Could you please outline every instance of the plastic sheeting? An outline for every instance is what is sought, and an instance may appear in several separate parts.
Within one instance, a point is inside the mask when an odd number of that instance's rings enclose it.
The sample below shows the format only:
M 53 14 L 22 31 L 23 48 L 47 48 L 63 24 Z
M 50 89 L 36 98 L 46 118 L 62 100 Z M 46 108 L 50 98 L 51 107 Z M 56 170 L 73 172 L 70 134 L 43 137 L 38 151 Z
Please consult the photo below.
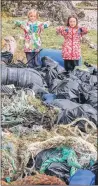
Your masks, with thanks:
M 98 180 L 98 159 L 90 168 L 91 172 L 92 171 L 96 176 Z M 97 183 L 98 185 L 98 182 Z
M 63 67 L 62 67 L 55 61 L 48 57 L 43 57 L 42 60 L 42 67 L 36 68 L 36 71 L 35 69 L 25 68 L 19 68 L 3 67 L 2 65 L 2 79 L 1 83 L 4 85 L 9 84 L 14 84 L 15 86 L 24 87 L 28 87 L 34 90 L 35 94 L 40 96 L 41 100 L 45 93 L 48 97 L 50 93 L 54 95 L 55 95 L 55 100 L 49 102 L 49 98 L 45 103 L 54 106 L 58 107 L 63 110 L 58 117 L 57 121 L 59 121 L 56 123 L 69 123 L 78 117 L 83 117 L 88 119 L 92 121 L 96 124 L 97 118 L 97 102 L 98 104 L 97 97 L 97 77 L 94 70 L 92 72 L 88 69 L 94 67 L 90 66 L 86 66 L 86 70 L 79 67 L 79 68 L 74 69 L 74 71 L 67 74 Z
M 73 185 L 75 186 L 82 185 L 80 186 L 85 185 L 83 186 L 88 185 L 95 185 L 95 176 L 91 171 L 87 170 L 80 170 L 82 169 L 78 170 L 74 176 L 70 178 L 70 184 L 68 185 L 72 186 Z
M 67 183 L 68 183 L 68 178 L 76 172 L 79 167 L 81 167 L 82 166 L 78 163 L 76 154 L 75 153 L 71 148 L 64 147 L 61 147 L 57 148 L 53 148 L 44 150 L 39 153 L 35 158 L 35 167 L 37 171 L 43 172 L 43 170 L 45 174 L 53 176 L 54 175 L 55 175 L 63 180 Z M 29 161 L 27 166 L 29 167 L 31 164 Z
M 54 100 L 54 104 L 56 107 L 58 102 L 58 107 L 63 107 L 64 111 L 61 111 L 58 116 L 57 123 L 58 124 L 62 123 L 63 124 L 65 123 L 66 124 L 70 123 L 76 119 L 77 118 L 84 118 L 88 119 L 93 122 L 97 125 L 97 112 L 91 105 L 87 104 L 80 105 L 76 103 L 72 103 L 71 101 L 66 100 L 62 100 L 62 103 L 61 100 Z M 79 122 L 79 124 L 78 124 L 80 129 L 84 131 L 84 125 L 83 123 L 85 122 Z M 55 103 L 56 101 L 56 105 Z
M 5 62 L 6 64 L 11 63 L 13 58 L 13 54 L 9 52 L 5 51 L 7 52 L 1 52 L 1 61 Z
M 58 62 L 60 66 L 61 65 L 63 68 L 64 66 L 64 62 L 62 58 L 62 51 L 61 50 L 53 49 L 44 49 L 46 48 L 42 49 L 42 51 L 40 53 L 40 58 L 44 57 L 45 56 L 46 56 L 52 59 L 53 60 Z M 83 64 L 82 63 L 82 56 L 79 61 L 79 65 Z
M 15 86 L 13 85 L 2 85 L 0 88 L 1 92 L 8 95 L 13 95 L 16 91 Z
M 28 68 L 18 68 L 4 67 L 2 66 L 1 82 L 1 84 L 5 85 L 8 84 L 14 84 L 15 86 L 22 87 L 29 87 L 31 85 L 36 84 L 40 86 L 41 87 L 43 87 L 43 82 L 41 77 L 39 73 L 39 72 L 36 71 L 36 70 Z
M 43 56 L 48 56 L 49 57 L 53 60 L 57 61 L 58 62 L 63 66 L 64 66 L 64 62 L 62 58 L 61 50 L 49 49 L 43 49 L 40 53 L 40 58 L 45 57 Z

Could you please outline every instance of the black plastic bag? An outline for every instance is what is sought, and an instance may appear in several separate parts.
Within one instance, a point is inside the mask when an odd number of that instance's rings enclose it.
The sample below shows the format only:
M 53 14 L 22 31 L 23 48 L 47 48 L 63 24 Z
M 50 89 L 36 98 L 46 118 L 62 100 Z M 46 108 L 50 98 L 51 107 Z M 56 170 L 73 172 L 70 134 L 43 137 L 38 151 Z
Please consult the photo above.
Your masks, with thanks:
M 54 79 L 57 78 L 57 74 L 58 75 L 55 69 L 48 69 L 46 73 L 46 77 L 45 77 L 48 88 L 50 88 Z
M 8 67 L 11 67 L 14 68 L 12 67 L 17 68 L 23 68 L 27 67 L 27 63 L 26 65 L 23 61 L 20 60 L 18 60 L 14 63 L 12 63 L 8 64 Z
M 91 106 L 97 110 L 98 108 L 98 99 L 97 95 L 98 91 L 96 90 L 91 90 L 88 94 L 88 98 L 87 103 L 91 105 Z
M 64 110 L 68 110 L 66 111 L 74 109 L 80 106 L 80 104 L 78 103 L 73 102 L 67 99 L 56 99 L 50 104 L 52 105 L 60 108 Z
M 90 78 L 91 76 L 89 72 L 78 69 L 75 69 L 72 73 L 73 75 L 79 78 L 82 82 L 89 83 Z
M 54 79 L 63 79 L 65 77 L 65 73 L 64 75 L 65 71 L 64 68 L 60 66 L 57 62 L 48 57 L 44 57 L 40 60 L 42 60 L 42 71 L 44 67 L 45 76 L 45 80 L 50 91 L 51 91 L 51 88 L 53 84 Z
M 66 182 L 67 185 L 69 183 L 68 180 L 70 172 L 70 166 L 69 168 L 66 162 L 61 163 L 57 162 L 59 163 L 52 163 L 45 172 L 45 174 L 52 176 L 56 176 L 60 178 L 61 179 Z
M 42 67 L 47 67 L 56 68 L 58 65 L 58 63 L 52 59 L 46 56 L 41 58 L 42 63 Z
M 74 106 L 74 104 L 72 109 L 72 102 L 69 101 L 69 104 L 67 104 L 65 102 L 66 108 L 66 109 L 60 113 L 58 115 L 56 123 L 59 124 L 63 124 L 61 123 L 65 124 L 63 123 L 67 124 L 71 123 L 73 121 L 78 118 L 85 118 L 93 122 L 97 125 L 97 112 L 91 105 L 87 104 L 80 105 L 75 103 L 73 103 L 77 105 Z M 81 122 L 77 122 L 78 125 L 81 130 L 85 132 L 85 127 L 84 129 L 85 122 L 83 121 L 79 121 Z M 54 102 L 56 101 L 55 99 Z M 67 102 L 68 103 L 68 99 Z M 64 105 L 64 102 L 63 103 Z
M 5 51 L 7 52 L 1 52 L 1 61 L 5 62 L 7 64 L 11 63 L 13 58 L 13 54 L 9 52 Z
M 55 162 L 50 164 L 47 169 L 46 168 L 45 174 L 53 176 L 54 175 L 60 178 L 66 182 L 67 183 L 68 183 L 68 179 L 70 175 L 70 173 L 71 167 L 68 166 L 67 161 L 62 162 L 64 163 L 57 162 L 56 164 Z M 44 150 L 37 154 L 37 156 L 35 158 L 35 169 L 39 171 L 43 162 L 45 162 L 48 158 L 52 158 L 56 157 L 57 158 L 61 158 L 62 156 L 61 150 L 59 149 L 60 150 L 56 150 L 56 148 L 50 148 L 52 149 L 48 149 Z M 27 164 L 30 166 L 30 163 Z
M 79 90 L 79 85 L 78 81 L 69 79 L 65 79 L 63 80 L 62 80 L 52 92 L 56 94 L 58 99 L 60 98 L 61 99 L 69 99 L 70 100 L 75 99 L 79 99 L 79 92 L 78 88 Z
M 3 67 L 2 65 L 1 78 L 1 84 L 5 85 L 10 84 L 14 84 L 15 86 L 22 87 L 29 87 L 29 84 L 31 87 L 31 83 L 33 86 L 33 84 L 37 84 L 38 85 L 41 87 L 43 87 L 43 82 L 41 77 L 39 73 L 39 72 L 36 71 L 36 70 L 28 68 L 19 68 Z
M 90 85 L 96 86 L 98 84 L 97 77 L 96 75 L 91 75 L 90 81 Z
M 91 166 L 90 169 L 97 177 L 98 171 L 98 160 L 94 163 L 95 164 Z
M 92 89 L 92 86 L 89 84 L 83 82 L 83 84 L 82 82 L 79 86 L 79 103 L 83 103 L 81 104 L 87 103 L 87 101 L 89 97 L 89 91 L 93 90 Z
M 88 69 L 90 73 L 90 74 L 95 75 L 97 75 L 98 71 L 97 69 L 97 65 L 95 66 L 96 65 L 92 65 L 86 62 L 84 62 L 85 66 L 89 68 Z
M 94 165 L 91 166 L 90 169 L 96 176 L 95 179 L 95 185 L 98 185 L 98 160 L 97 160 Z
M 41 99 L 43 95 L 43 94 L 47 94 L 48 92 L 43 85 L 42 88 L 40 85 L 34 84 L 29 87 L 29 88 L 33 90 L 36 96 L 40 98 Z

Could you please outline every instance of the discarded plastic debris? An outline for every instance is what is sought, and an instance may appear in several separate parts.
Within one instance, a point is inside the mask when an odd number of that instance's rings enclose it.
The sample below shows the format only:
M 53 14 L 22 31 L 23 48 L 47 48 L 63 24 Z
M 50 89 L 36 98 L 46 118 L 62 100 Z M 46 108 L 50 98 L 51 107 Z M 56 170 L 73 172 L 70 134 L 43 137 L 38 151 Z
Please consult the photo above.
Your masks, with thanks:
M 41 152 L 38 156 L 38 158 L 36 157 L 35 167 L 36 165 L 36 168 L 39 161 L 41 162 L 42 160 L 40 171 L 40 173 L 45 173 L 47 169 L 47 173 L 48 175 L 48 170 L 49 166 L 53 163 L 62 163 L 67 162 L 68 166 L 71 167 L 70 170 L 69 174 L 72 175 L 74 175 L 77 169 L 81 168 L 81 165 L 78 163 L 76 154 L 75 153 L 72 149 L 64 147 L 60 147 L 60 148 L 53 149 L 50 153 L 48 152 L 52 149 L 47 150 L 46 153 L 47 154 L 45 154 L 45 150 L 42 154 L 41 156 Z M 44 153 L 46 157 L 46 158 L 42 156 L 44 156 Z M 55 167 L 54 168 L 55 170 Z
M 70 178 L 70 185 L 69 183 L 70 186 L 73 185 L 77 186 L 79 185 L 83 186 L 82 185 L 86 186 L 84 185 L 95 185 L 95 176 L 91 171 L 87 170 L 79 170 L 71 177 Z
M 1 93 L 7 94 L 8 95 L 12 95 L 16 93 L 16 89 L 14 85 L 13 84 L 11 85 L 1 85 L 0 90 L 1 88 Z
M 90 168 L 91 171 L 95 174 L 96 178 L 96 183 L 97 181 L 96 186 L 98 183 L 98 159 Z
M 2 167 L 3 177 L 10 177 L 11 181 L 16 180 L 20 177 L 28 175 L 32 175 L 36 171 L 32 165 L 32 163 L 38 163 L 35 157 L 37 157 L 44 151 L 48 151 L 53 148 L 54 149 L 59 149 L 63 146 L 68 148 L 75 152 L 77 159 L 78 168 L 69 164 L 77 161 L 73 158 L 74 154 L 73 152 L 71 158 L 70 157 L 70 153 L 67 154 L 69 158 L 67 161 L 64 155 L 63 160 L 60 156 L 56 158 L 56 152 L 51 155 L 55 155 L 55 157 L 45 157 L 48 159 L 40 164 L 39 171 L 52 175 L 59 177 L 68 183 L 68 177 L 76 172 L 76 170 L 81 168 L 86 169 L 91 169 L 89 168 L 91 161 L 94 162 L 97 160 L 97 141 L 96 143 L 97 135 L 96 128 L 97 122 L 97 106 L 96 102 L 97 88 L 96 76 L 94 70 L 90 71 L 88 66 L 86 71 L 82 69 L 75 69 L 74 72 L 67 74 L 63 69 L 59 68 L 59 65 L 50 59 L 48 58 L 44 60 L 43 66 L 35 70 L 33 69 L 21 68 L 3 67 L 2 80 L 2 84 L 5 91 L 6 91 L 4 86 L 10 86 L 7 84 L 13 83 L 16 89 L 16 92 L 11 95 L 9 87 L 7 90 L 8 95 L 2 95 L 2 110 L 3 146 L 7 149 L 1 149 L 3 154 L 2 163 Z M 47 103 L 47 98 L 49 98 L 48 106 L 44 101 L 44 109 L 42 104 L 36 103 L 36 95 L 41 99 L 45 98 Z M 18 87 L 18 86 L 27 88 L 17 91 Z M 4 132 L 6 127 L 10 134 Z M 55 107 L 58 108 L 58 112 L 55 113 Z M 6 174 L 6 171 L 10 168 L 10 172 Z M 39 110 L 40 104 L 42 107 L 40 112 Z M 15 136 L 15 140 L 13 143 L 12 141 Z M 63 151 L 65 156 L 66 155 L 65 151 Z M 7 138 L 6 142 L 3 140 Z M 18 73 L 18 76 L 15 74 Z M 13 145 L 15 146 L 13 149 Z M 28 164 L 31 166 L 30 168 Z
M 11 63 L 13 58 L 13 54 L 9 52 L 1 52 L 1 61 L 5 62 L 7 64 Z
M 29 87 L 31 85 L 36 84 L 42 87 L 43 87 L 43 84 L 42 79 L 39 73 L 39 72 L 36 71 L 36 70 L 28 68 L 16 68 L 6 67 L 8 66 L 4 67 L 2 65 L 1 81 L 1 83 L 2 85 L 13 84 L 17 87 L 17 86 L 20 87 Z

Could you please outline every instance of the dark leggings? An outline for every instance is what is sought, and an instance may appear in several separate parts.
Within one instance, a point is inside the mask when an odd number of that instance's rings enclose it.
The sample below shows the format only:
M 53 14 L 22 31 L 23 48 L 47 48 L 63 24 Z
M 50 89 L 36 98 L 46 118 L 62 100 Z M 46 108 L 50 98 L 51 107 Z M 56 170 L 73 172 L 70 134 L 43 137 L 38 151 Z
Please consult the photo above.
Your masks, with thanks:
M 75 67 L 75 66 L 79 66 L 79 60 L 64 60 L 64 67 L 67 72 L 69 71 L 73 71 Z
M 35 52 L 27 52 L 25 53 L 26 55 L 28 66 L 29 67 L 33 68 L 34 67 L 39 66 L 39 53 Z

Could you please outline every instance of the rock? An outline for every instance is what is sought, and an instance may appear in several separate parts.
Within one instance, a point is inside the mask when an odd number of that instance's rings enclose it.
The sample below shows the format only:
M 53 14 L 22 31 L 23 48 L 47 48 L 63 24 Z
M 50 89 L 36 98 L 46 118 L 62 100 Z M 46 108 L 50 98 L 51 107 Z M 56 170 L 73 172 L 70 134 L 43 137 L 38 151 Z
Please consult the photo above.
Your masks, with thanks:
M 82 11 L 77 14 L 79 18 L 84 18 L 85 16 L 85 15 L 84 11 Z
M 92 43 L 89 44 L 90 48 L 95 49 L 97 49 L 97 47 Z
M 60 25 L 64 24 L 67 19 L 69 15 L 74 14 L 79 15 L 79 19 L 80 18 L 85 16 L 85 14 L 73 6 L 72 1 L 35 1 L 27 0 L 18 1 L 17 3 L 12 0 L 7 1 L 7 0 L 4 1 L 4 2 L 4 4 L 2 0 L 2 6 L 3 8 L 6 7 L 12 16 L 20 16 L 27 15 L 27 11 L 31 9 L 31 8 L 35 8 L 38 9 L 40 16 L 40 17 L 45 18 L 49 20 L 50 19 L 51 21 L 59 23 Z
M 4 38 L 5 44 L 2 50 L 5 51 L 12 52 L 10 53 L 15 54 L 17 46 L 16 41 L 14 38 L 15 37 L 9 36 L 7 36 Z
M 97 45 L 96 45 L 92 43 L 91 42 L 89 38 L 85 36 L 82 38 L 82 43 L 87 43 L 90 48 L 97 50 Z
M 84 24 L 89 30 L 92 29 L 96 29 L 97 31 L 97 10 L 84 10 L 85 14 L 85 17 L 79 21 L 82 26 Z
M 90 43 L 90 39 L 88 37 L 84 36 L 83 38 L 82 36 L 82 42 L 85 43 L 89 44 Z

